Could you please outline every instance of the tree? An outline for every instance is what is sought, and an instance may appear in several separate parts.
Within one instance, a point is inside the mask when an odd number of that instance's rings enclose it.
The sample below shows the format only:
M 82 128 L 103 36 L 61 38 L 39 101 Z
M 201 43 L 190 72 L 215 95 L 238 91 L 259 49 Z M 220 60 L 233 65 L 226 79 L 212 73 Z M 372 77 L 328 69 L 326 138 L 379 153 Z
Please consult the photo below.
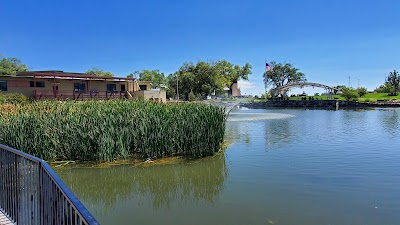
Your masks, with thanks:
M 355 98 L 358 98 L 359 97 L 357 92 L 358 91 L 352 88 L 346 87 L 342 87 L 342 88 L 341 92 L 342 90 L 341 96 L 345 98 L 347 102 L 348 101 L 349 101 Z
M 191 101 L 193 101 L 194 100 L 196 96 L 194 95 L 193 91 L 191 91 L 188 96 L 188 100 Z
M 128 74 L 128 78 L 130 75 L 131 77 L 135 76 L 135 78 L 138 74 L 139 78 L 139 81 L 148 81 L 152 82 L 152 88 L 158 89 L 166 85 L 166 79 L 164 73 L 160 73 L 160 71 L 158 70 L 144 70 L 140 72 L 138 71 L 136 71 L 134 72 L 129 75 Z
M 233 84 L 239 82 L 237 81 L 241 79 L 248 80 L 248 75 L 252 73 L 252 66 L 248 63 L 247 62 L 244 66 L 234 65 L 229 62 L 225 60 L 221 60 L 211 64 L 217 71 L 218 75 L 223 81 L 226 87 L 227 87 L 231 88 Z
M 225 60 L 221 60 L 216 62 L 208 62 L 200 61 L 196 64 L 189 62 L 184 63 L 176 73 L 167 76 L 168 89 L 173 88 L 175 94 L 177 86 L 177 78 L 178 80 L 178 91 L 181 99 L 189 99 L 190 92 L 192 92 L 196 98 L 204 98 L 213 94 L 224 94 L 224 87 L 231 87 L 233 83 L 237 82 L 240 79 L 248 79 L 248 76 L 251 72 L 251 65 L 247 63 L 243 66 L 235 65 Z
M 385 82 L 385 83 L 374 90 L 375 92 L 380 93 L 388 93 L 392 92 L 393 88 L 393 87 L 389 82 Z
M 360 97 L 361 97 L 365 96 L 368 92 L 366 88 L 364 87 L 360 87 L 356 89 L 357 93 L 359 96 Z
M 399 87 L 400 81 L 400 77 L 399 73 L 395 70 L 392 72 L 390 72 L 388 77 L 387 78 L 386 82 L 390 83 L 393 87 L 394 91 L 393 94 L 396 95 L 397 95 L 397 90 Z
M 0 76 L 3 75 L 11 75 L 15 76 L 18 72 L 23 72 L 28 70 L 27 66 L 21 62 L 21 60 L 17 58 L 13 58 L 11 57 L 7 58 L 3 58 L 1 54 L 0 57 Z
M 342 88 L 346 86 L 343 85 L 339 85 L 335 86 L 335 90 L 334 88 L 333 91 L 335 95 L 339 93 L 337 92 L 341 92 Z
M 277 63 L 273 61 L 269 64 L 273 69 L 269 71 L 266 71 L 263 75 L 264 79 L 264 83 L 266 87 L 271 86 L 271 85 L 275 88 L 280 87 L 285 85 L 299 82 L 303 81 L 307 81 L 305 75 L 292 65 L 289 63 L 281 64 L 283 63 Z
M 86 71 L 85 73 L 90 75 L 101 76 L 113 77 L 114 75 L 114 74 L 108 71 L 104 71 L 101 69 L 94 67 L 91 69 Z

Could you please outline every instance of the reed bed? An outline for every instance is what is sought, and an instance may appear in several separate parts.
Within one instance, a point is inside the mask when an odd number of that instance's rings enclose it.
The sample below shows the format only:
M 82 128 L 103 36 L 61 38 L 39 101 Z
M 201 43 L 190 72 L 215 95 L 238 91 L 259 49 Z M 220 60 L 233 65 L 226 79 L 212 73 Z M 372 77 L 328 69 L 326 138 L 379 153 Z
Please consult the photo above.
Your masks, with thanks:
M 112 101 L 84 101 L 80 102 L 68 101 L 63 102 L 49 101 L 35 102 L 31 104 L 8 106 L 0 106 L 0 143 L 16 148 L 43 159 L 50 160 L 111 161 L 117 159 L 123 159 L 133 155 L 142 158 L 158 158 L 174 156 L 202 157 L 212 155 L 221 149 L 225 130 L 225 117 L 224 110 L 218 107 L 192 103 L 171 103 L 163 104 L 151 102 L 139 101 L 114 100 Z

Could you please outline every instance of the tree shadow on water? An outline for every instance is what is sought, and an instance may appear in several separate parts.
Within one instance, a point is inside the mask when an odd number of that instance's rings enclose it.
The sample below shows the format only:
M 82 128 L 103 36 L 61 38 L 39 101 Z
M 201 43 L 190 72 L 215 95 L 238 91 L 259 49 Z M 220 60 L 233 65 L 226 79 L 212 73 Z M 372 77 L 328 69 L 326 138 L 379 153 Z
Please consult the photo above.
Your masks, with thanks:
M 76 167 L 57 169 L 57 173 L 87 207 L 96 211 L 96 214 L 104 214 L 112 210 L 119 204 L 129 202 L 129 204 L 143 205 L 148 203 L 154 210 L 165 209 L 169 209 L 174 202 L 192 204 L 213 203 L 217 200 L 224 187 L 224 183 L 228 173 L 224 154 L 217 154 L 216 156 L 195 160 L 191 160 L 170 165 L 157 165 L 145 167 L 123 166 L 113 166 L 105 168 L 93 167 L 94 168 Z

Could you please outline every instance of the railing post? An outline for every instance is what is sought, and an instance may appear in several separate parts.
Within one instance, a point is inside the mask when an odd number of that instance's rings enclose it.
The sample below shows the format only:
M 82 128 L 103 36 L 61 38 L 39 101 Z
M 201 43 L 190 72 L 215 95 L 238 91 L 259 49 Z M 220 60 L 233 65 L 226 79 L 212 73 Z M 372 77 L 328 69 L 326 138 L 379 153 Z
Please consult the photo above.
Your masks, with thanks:
M 0 206 L 13 222 L 17 224 L 38 224 L 42 225 L 53 224 L 79 224 L 95 224 L 99 224 L 86 208 L 82 204 L 79 200 L 67 187 L 47 163 L 40 159 L 22 152 L 0 144 Z
M 44 225 L 44 219 L 43 221 L 44 216 L 43 211 L 43 175 L 43 170 L 41 164 L 41 162 L 39 162 L 38 167 L 39 175 L 38 190 L 38 210 L 37 208 L 38 214 L 37 212 L 39 219 L 39 223 L 40 225 Z

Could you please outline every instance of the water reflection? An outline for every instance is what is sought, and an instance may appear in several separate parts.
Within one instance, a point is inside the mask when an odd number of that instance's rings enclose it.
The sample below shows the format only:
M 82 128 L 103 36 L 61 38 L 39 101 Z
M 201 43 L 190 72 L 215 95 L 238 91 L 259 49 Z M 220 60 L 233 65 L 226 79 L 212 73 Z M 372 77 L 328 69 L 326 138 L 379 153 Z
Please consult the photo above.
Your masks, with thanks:
M 139 205 L 147 204 L 154 209 L 169 209 L 172 203 L 181 202 L 190 202 L 190 204 L 205 202 L 212 203 L 216 201 L 224 187 L 224 182 L 228 172 L 223 154 L 219 154 L 213 157 L 170 165 L 144 167 L 122 166 L 118 166 L 103 168 L 92 168 L 74 167 L 58 169 L 57 172 L 59 175 L 85 205 L 96 215 L 102 214 L 103 215 L 113 209 L 119 204 L 125 204 L 129 205 L 133 208 Z
M 387 133 L 393 136 L 397 136 L 399 134 L 400 124 L 400 111 L 395 109 L 382 109 L 381 111 L 380 109 L 380 114 L 381 122 L 382 126 Z
M 296 132 L 291 124 L 291 121 L 284 119 L 285 120 L 280 120 L 270 121 L 267 123 L 265 123 L 265 131 L 266 149 L 268 150 L 276 148 L 281 148 L 291 143 L 293 139 L 294 133 Z
M 265 135 L 267 148 L 273 147 L 280 147 L 289 143 L 292 138 L 294 128 L 289 119 L 296 117 L 294 115 L 276 111 L 272 112 L 262 109 L 249 109 L 241 110 L 232 110 L 227 120 L 225 140 L 227 141 L 229 145 L 236 142 L 243 141 L 247 144 L 251 144 L 252 138 L 259 136 L 253 132 L 259 133 L 265 131 Z
M 224 139 L 228 146 L 229 146 L 235 143 L 235 142 L 239 142 L 240 140 L 244 140 L 247 142 L 245 143 L 250 143 L 250 127 L 246 126 L 247 125 L 243 123 L 233 122 L 229 122 L 226 124 L 225 137 Z

